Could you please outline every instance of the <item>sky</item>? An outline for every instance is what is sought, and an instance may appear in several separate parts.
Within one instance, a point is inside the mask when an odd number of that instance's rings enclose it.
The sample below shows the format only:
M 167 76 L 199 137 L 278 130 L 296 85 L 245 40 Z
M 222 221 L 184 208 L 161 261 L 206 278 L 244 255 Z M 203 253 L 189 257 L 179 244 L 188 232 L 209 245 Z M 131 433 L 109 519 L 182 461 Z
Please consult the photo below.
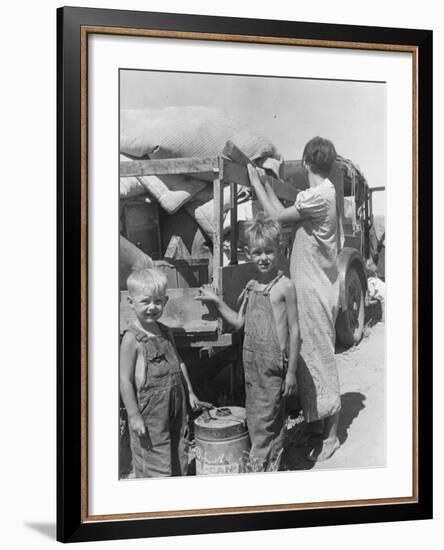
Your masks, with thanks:
M 272 77 L 166 72 L 157 71 L 121 70 L 120 75 L 120 99 L 122 108 L 160 108 L 170 106 L 196 105 L 221 108 L 247 126 L 256 129 L 270 138 L 286 160 L 300 159 L 306 141 L 317 135 L 330 139 L 335 145 L 338 154 L 351 160 L 360 167 L 371 187 L 386 186 L 386 87 L 384 83 Z M 374 195 L 374 214 L 385 214 L 385 192 L 379 192 Z

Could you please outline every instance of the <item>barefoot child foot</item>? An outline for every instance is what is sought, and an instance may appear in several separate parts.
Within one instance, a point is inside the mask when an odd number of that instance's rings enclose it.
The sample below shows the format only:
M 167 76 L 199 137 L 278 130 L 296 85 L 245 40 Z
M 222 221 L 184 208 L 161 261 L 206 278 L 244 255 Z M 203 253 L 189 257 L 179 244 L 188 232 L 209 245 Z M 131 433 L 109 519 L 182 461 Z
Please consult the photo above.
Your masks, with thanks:
M 314 462 L 323 461 L 329 459 L 340 446 L 340 443 L 337 437 L 332 437 L 323 440 L 319 452 L 317 448 L 312 449 L 307 456 L 307 459 Z

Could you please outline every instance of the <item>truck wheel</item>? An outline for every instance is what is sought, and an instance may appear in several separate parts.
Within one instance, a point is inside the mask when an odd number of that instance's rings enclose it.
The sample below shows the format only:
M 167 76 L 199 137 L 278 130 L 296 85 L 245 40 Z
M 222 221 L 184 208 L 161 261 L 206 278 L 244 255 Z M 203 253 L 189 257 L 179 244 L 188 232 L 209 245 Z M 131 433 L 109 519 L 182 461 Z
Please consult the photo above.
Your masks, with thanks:
M 336 324 L 336 335 L 339 342 L 344 346 L 349 347 L 359 343 L 363 335 L 364 329 L 364 297 L 361 280 L 356 269 L 352 267 L 347 270 L 345 288 L 347 300 L 347 311 L 340 310 L 338 316 Z

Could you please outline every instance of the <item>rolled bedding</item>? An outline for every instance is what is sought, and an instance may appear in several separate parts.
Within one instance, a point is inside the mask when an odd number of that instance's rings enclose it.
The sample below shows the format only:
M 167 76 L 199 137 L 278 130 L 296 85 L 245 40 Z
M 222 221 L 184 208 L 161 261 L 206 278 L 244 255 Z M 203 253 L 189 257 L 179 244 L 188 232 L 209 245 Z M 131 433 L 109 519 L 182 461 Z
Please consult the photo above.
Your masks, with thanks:
M 281 159 L 281 155 L 272 142 L 261 133 L 246 127 L 222 110 L 217 108 L 196 106 L 185 106 L 183 107 L 166 107 L 162 109 L 125 109 L 121 111 L 120 126 L 120 152 L 131 157 L 141 158 L 160 159 L 186 157 L 208 157 L 221 155 L 226 142 L 230 140 L 234 143 L 251 159 L 257 161 L 269 158 Z

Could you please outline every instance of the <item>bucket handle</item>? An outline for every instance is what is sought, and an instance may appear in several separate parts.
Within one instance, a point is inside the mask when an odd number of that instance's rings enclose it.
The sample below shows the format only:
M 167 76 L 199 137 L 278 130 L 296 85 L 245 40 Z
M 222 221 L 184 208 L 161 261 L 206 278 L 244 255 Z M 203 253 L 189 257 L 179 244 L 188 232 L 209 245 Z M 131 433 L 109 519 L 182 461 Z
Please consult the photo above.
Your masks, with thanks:
M 231 410 L 227 407 L 223 407 L 219 408 L 216 408 L 216 416 L 221 417 L 229 416 L 231 414 Z

